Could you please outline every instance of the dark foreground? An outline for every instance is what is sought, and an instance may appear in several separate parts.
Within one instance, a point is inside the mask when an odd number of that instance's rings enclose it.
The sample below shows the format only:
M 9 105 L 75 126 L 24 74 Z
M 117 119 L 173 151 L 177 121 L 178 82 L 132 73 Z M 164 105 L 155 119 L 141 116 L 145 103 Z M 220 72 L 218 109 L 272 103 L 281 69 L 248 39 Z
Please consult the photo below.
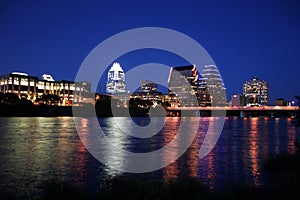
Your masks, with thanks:
M 75 186 L 71 183 L 66 183 L 58 180 L 50 181 L 41 186 L 44 192 L 38 199 L 137 199 L 221 199 L 252 199 L 285 199 L 299 197 L 300 193 L 299 187 L 300 183 L 300 155 L 298 154 L 291 155 L 287 154 L 281 154 L 266 161 L 264 165 L 264 172 L 269 175 L 271 179 L 271 183 L 267 186 L 256 188 L 240 184 L 226 186 L 220 191 L 210 190 L 208 185 L 206 185 L 196 178 L 188 177 L 170 181 L 165 183 L 158 182 L 154 180 L 146 180 L 124 177 L 120 177 L 114 178 L 105 182 L 99 187 L 99 191 L 92 193 L 88 193 L 82 189 Z M 30 194 L 25 194 L 21 195 L 17 193 L 8 193 L 4 191 L 0 191 L 0 199 L 30 199 Z
M 208 117 L 212 115 L 211 111 L 202 111 L 197 114 L 193 111 L 185 111 L 183 115 L 180 111 L 172 112 L 168 112 L 166 108 L 161 107 L 153 108 L 141 108 L 137 107 L 127 108 L 119 108 L 117 107 L 112 110 L 109 106 L 104 107 L 94 106 L 91 104 L 87 104 L 83 106 L 68 106 L 46 105 L 21 104 L 13 105 L 3 104 L 2 105 L 0 101 L 0 117 L 49 117 L 72 116 L 88 117 L 92 116 L 103 117 L 144 117 L 150 117 L 155 116 L 162 117 L 195 116 Z M 287 111 L 278 111 L 270 112 L 262 111 L 258 112 L 256 111 L 247 112 L 244 117 L 257 117 L 262 116 L 271 117 L 291 117 L 294 113 Z M 226 111 L 226 113 L 214 111 L 214 115 L 217 116 L 217 115 L 224 116 L 222 115 L 231 116 L 239 116 L 241 115 L 240 111 Z

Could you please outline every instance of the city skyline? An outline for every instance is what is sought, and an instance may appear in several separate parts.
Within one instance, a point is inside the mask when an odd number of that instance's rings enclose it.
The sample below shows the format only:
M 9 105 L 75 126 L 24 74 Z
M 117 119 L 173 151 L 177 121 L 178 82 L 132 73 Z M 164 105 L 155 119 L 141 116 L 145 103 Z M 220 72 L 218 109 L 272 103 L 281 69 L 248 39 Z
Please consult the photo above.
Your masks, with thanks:
M 143 83 L 146 84 L 146 82 L 156 84 L 156 92 L 162 92 L 162 94 L 166 94 L 170 92 L 170 88 L 165 88 L 154 81 L 145 79 L 138 79 L 141 85 L 135 89 L 131 91 L 126 89 L 126 85 L 125 74 L 123 74 L 123 70 L 119 62 L 115 62 L 108 68 L 108 72 L 105 78 L 106 82 L 101 84 L 98 83 L 98 87 L 97 87 L 96 91 L 90 91 L 93 92 L 103 94 L 108 93 L 112 94 L 123 93 L 130 93 L 132 94 L 140 90 L 142 91 Z M 236 96 L 239 95 L 245 96 L 247 98 L 246 90 L 249 90 L 250 94 L 252 92 L 253 88 L 250 87 L 250 83 L 257 81 L 261 81 L 263 83 L 267 84 L 267 87 L 270 88 L 266 81 L 262 80 L 258 77 L 255 76 L 250 79 L 250 78 L 244 82 L 242 86 L 243 90 L 241 93 L 231 94 L 226 93 L 227 97 L 226 101 L 230 104 L 233 99 L 235 101 Z M 216 66 L 210 65 L 205 66 L 205 72 L 199 77 L 200 89 L 202 85 L 206 85 L 205 80 L 210 76 L 211 70 L 212 72 L 215 67 L 217 71 Z M 269 99 L 269 94 L 267 93 L 267 100 L 260 105 L 275 105 L 277 100 L 281 99 L 291 103 L 292 102 L 296 102 L 296 100 L 289 101 L 281 97 L 276 98 L 272 103 Z M 35 75 L 32 76 L 38 78 L 41 80 L 46 80 L 51 82 L 55 81 L 52 76 L 52 74 L 45 74 L 45 73 L 39 77 Z M 9 76 L 14 74 L 18 74 L 26 77 L 29 75 L 25 72 L 18 72 L 14 71 L 8 74 L 0 74 L 0 76 Z M 113 86 L 110 84 L 120 78 L 120 72 L 122 72 L 122 82 L 120 86 L 115 85 Z M 215 81 L 216 87 L 221 87 L 226 92 L 227 89 L 222 82 L 220 78 L 220 84 L 216 84 L 219 83 Z M 170 67 L 170 69 L 176 68 L 180 68 L 193 67 L 193 64 L 190 66 L 178 66 Z M 247 84 L 249 84 L 248 89 L 245 88 Z M 257 96 L 259 91 L 254 92 Z M 252 93 L 249 97 L 254 98 Z M 59 81 L 66 81 L 66 79 L 62 79 Z M 244 104 L 250 104 L 248 103 L 254 100 L 249 100 L 249 102 Z M 171 74 L 172 69 L 168 75 L 169 77 Z M 1 89 L 0 92 L 4 92 Z M 194 67 L 196 70 L 196 65 Z M 188 79 L 190 78 L 186 77 L 188 81 Z M 103 88 L 99 87 L 103 86 Z M 269 93 L 269 89 L 268 89 L 268 93 Z M 114 79 L 114 81 L 111 80 Z M 110 89 L 107 88 L 110 87 Z M 82 81 L 85 82 L 87 81 Z M 208 96 L 209 98 L 209 93 Z M 226 100 L 221 100 L 224 101 Z M 251 102 L 254 103 L 256 102 Z
M 18 2 L 1 2 L 0 24 L 1 28 L 0 38 L 0 64 L 1 74 L 7 74 L 13 71 L 18 71 L 41 75 L 45 72 L 49 74 L 55 74 L 54 79 L 61 79 L 74 80 L 76 73 L 85 57 L 98 44 L 113 35 L 126 30 L 139 27 L 152 26 L 170 28 L 181 32 L 193 38 L 203 46 L 214 60 L 224 81 L 228 98 L 233 94 L 242 94 L 242 84 L 251 77 L 257 76 L 269 83 L 270 87 L 270 103 L 281 97 L 289 101 L 295 100 L 294 95 L 299 95 L 298 79 L 300 58 L 298 52 L 300 30 L 299 19 L 300 8 L 299 3 L 294 1 L 274 2 L 265 2 L 255 1 L 250 3 L 237 1 L 225 2 L 220 1 L 206 2 L 185 1 L 184 3 L 177 1 L 151 2 L 146 5 L 139 2 L 75 2 L 71 4 L 66 1 L 61 2 L 55 1 L 50 2 L 22 1 Z M 116 62 L 121 62 L 125 72 L 134 67 L 141 64 L 154 61 L 171 66 L 182 66 L 192 64 L 187 62 L 183 59 L 166 52 L 149 49 L 130 53 L 117 58 Z M 111 66 L 100 66 L 109 68 Z
M 155 82 L 155 81 L 143 79 L 139 80 L 140 84 L 139 87 L 132 91 L 126 90 L 126 84 L 125 75 L 121 66 L 119 62 L 115 62 L 108 68 L 108 72 L 105 77 L 106 82 L 98 85 L 96 91 L 90 91 L 95 93 L 106 94 L 104 93 L 113 94 L 124 93 L 133 94 L 137 92 L 145 90 L 146 85 L 151 83 L 155 85 L 155 91 L 164 94 L 172 94 L 169 87 L 170 82 L 168 82 L 168 88 L 164 88 Z M 252 104 L 258 103 L 260 105 L 275 105 L 277 100 L 282 99 L 288 103 L 295 102 L 295 100 L 291 101 L 280 97 L 275 99 L 274 102 L 270 102 L 269 97 L 269 86 L 267 82 L 255 76 L 248 80 L 244 82 L 242 86 L 243 90 L 242 93 L 231 94 L 227 94 L 227 100 L 221 100 L 222 102 L 229 101 L 227 102 L 230 106 L 231 101 L 235 101 L 236 97 L 242 95 L 245 99 L 245 105 L 249 106 Z M 204 67 L 204 73 L 196 76 L 200 85 L 198 86 L 200 90 L 203 86 L 207 89 L 207 84 L 205 80 L 210 79 L 209 77 L 212 76 L 213 82 L 209 81 L 211 85 L 212 84 L 217 84 L 209 87 L 216 87 L 226 92 L 227 89 L 220 78 L 219 74 L 210 74 L 215 70 L 217 70 L 216 66 L 212 65 L 208 65 Z M 14 71 L 8 74 L 0 74 L 0 78 L 6 76 L 8 77 L 14 75 L 22 76 L 27 77 L 33 77 L 40 80 L 44 80 L 48 82 L 65 82 L 63 81 L 71 82 L 64 79 L 58 81 L 54 80 L 52 74 L 47 74 L 43 73 L 40 77 L 35 75 L 30 75 L 24 72 L 18 72 Z M 170 67 L 170 73 L 168 74 L 169 78 L 172 73 L 172 69 L 181 68 L 185 69 L 193 68 L 197 71 L 195 64 L 188 66 L 178 66 Z M 266 84 L 268 94 L 264 94 L 264 91 L 262 94 L 266 100 L 262 100 L 265 102 L 260 104 L 258 97 L 264 88 L 264 84 Z M 1 87 L 6 84 L 0 79 L 0 87 L 0 92 L 5 92 Z M 210 95 L 208 90 L 201 95 L 206 94 L 208 98 Z M 115 83 L 117 79 L 122 81 L 119 85 Z M 258 86 L 259 90 L 254 91 L 256 86 Z M 257 85 L 256 82 L 260 82 L 262 83 Z M 188 75 L 185 80 L 189 80 Z M 217 77 L 217 81 L 213 80 Z M 175 87 L 178 87 L 182 84 L 180 84 Z M 252 82 L 255 84 L 252 86 Z M 195 72 L 197 74 L 200 72 Z M 99 87 L 103 86 L 103 88 Z

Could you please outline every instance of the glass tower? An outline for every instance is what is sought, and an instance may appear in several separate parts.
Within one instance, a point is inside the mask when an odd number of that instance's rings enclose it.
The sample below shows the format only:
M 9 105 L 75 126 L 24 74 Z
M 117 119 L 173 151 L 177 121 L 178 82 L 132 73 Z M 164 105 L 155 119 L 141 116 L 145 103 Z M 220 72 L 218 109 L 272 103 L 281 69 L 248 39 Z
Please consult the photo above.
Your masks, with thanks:
M 209 94 L 205 84 L 202 79 L 197 70 L 195 65 L 189 65 L 191 66 L 173 67 L 170 70 L 168 84 L 169 94 L 171 98 L 177 100 L 179 106 L 184 107 L 209 106 L 211 103 Z
M 201 74 L 202 78 L 202 80 L 205 84 L 211 99 L 213 107 L 214 106 L 225 106 L 226 102 L 226 89 L 223 82 L 222 78 L 219 72 L 219 71 L 215 65 L 205 65 L 203 70 Z

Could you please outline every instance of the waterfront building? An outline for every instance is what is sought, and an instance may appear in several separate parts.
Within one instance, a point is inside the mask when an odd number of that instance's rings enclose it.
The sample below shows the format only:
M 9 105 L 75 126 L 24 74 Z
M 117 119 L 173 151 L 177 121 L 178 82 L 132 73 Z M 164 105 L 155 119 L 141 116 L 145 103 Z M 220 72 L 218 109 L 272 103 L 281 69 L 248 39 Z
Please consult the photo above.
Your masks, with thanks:
M 223 82 L 222 78 L 218 69 L 215 65 L 205 65 L 203 71 L 201 72 L 202 80 L 202 85 L 206 86 L 205 87 L 206 92 L 210 94 L 210 96 L 212 103 L 213 106 L 225 106 L 226 104 L 226 89 Z
M 199 106 L 211 106 L 212 97 L 209 92 L 207 86 L 207 85 L 204 79 L 201 75 L 199 75 L 197 91 L 197 95 Z
M 153 82 L 149 80 L 142 80 L 141 83 L 141 91 L 143 92 L 150 93 L 157 92 L 158 90 L 157 83 Z
M 80 103 L 84 102 L 85 98 L 90 94 L 91 90 L 91 84 L 85 81 L 80 82 L 68 81 L 64 80 L 60 81 L 55 81 L 51 75 L 47 74 L 43 74 L 42 78 L 39 79 L 37 76 L 30 76 L 26 73 L 14 72 L 7 75 L 0 76 L 0 92 L 7 93 L 12 93 L 17 94 L 19 98 L 25 98 L 33 102 L 38 103 L 37 100 L 42 97 L 42 95 L 50 94 L 59 96 L 61 100 L 61 105 L 70 105 L 73 103 Z
M 257 77 L 253 77 L 252 79 L 243 84 L 243 94 L 244 94 L 246 98 L 246 102 L 247 106 L 257 105 L 260 106 L 264 106 L 269 105 L 269 85 L 266 81 L 262 80 L 261 80 Z
M 195 65 L 189 65 L 191 66 L 172 67 L 169 74 L 168 85 L 169 92 L 168 93 L 171 100 L 171 105 L 174 106 L 190 107 L 201 106 L 207 106 L 211 105 L 211 100 L 210 95 L 207 89 L 206 84 L 201 76 L 198 72 Z
M 160 102 L 162 99 L 162 93 L 160 92 L 154 92 L 150 93 L 146 92 L 133 92 L 130 96 L 130 98 L 133 98 L 138 99 L 136 98 L 143 100 L 149 100 L 154 103 L 155 102 Z
M 155 82 L 148 80 L 142 80 L 141 82 L 140 91 L 134 92 L 130 95 L 130 99 L 137 99 L 144 100 L 148 100 L 152 102 L 154 106 L 162 102 L 162 96 L 163 98 L 162 92 L 158 92 L 157 82 L 156 84 Z
M 277 99 L 275 101 L 275 106 L 287 106 L 289 104 L 285 99 L 281 98 Z
M 231 98 L 231 106 L 245 106 L 246 104 L 246 99 L 244 95 L 240 94 L 234 94 L 236 95 L 232 95 Z
M 118 94 L 127 93 L 126 89 L 125 76 L 124 72 L 122 68 L 119 63 L 115 62 L 111 68 L 109 69 L 107 77 L 106 90 L 107 93 L 114 94 Z
M 171 107 L 178 107 L 180 106 L 179 103 L 178 99 L 176 95 L 171 93 L 167 93 L 169 94 L 163 94 L 162 97 L 162 103 L 163 103 L 170 106 Z
M 198 77 L 197 70 L 195 65 L 189 65 L 191 66 L 172 67 L 170 70 L 168 82 L 168 86 L 169 94 L 173 99 L 178 100 L 178 106 L 184 107 L 195 106 L 199 106 L 197 98 Z

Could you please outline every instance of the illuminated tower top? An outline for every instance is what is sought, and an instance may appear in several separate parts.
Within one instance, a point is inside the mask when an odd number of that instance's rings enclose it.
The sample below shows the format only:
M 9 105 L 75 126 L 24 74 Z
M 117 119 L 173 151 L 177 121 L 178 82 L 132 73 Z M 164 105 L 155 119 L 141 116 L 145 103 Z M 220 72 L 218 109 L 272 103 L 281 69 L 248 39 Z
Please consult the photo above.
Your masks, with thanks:
M 106 87 L 106 92 L 109 93 L 113 94 L 126 93 L 125 75 L 123 70 L 119 63 L 115 62 L 108 72 L 107 82 Z

